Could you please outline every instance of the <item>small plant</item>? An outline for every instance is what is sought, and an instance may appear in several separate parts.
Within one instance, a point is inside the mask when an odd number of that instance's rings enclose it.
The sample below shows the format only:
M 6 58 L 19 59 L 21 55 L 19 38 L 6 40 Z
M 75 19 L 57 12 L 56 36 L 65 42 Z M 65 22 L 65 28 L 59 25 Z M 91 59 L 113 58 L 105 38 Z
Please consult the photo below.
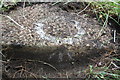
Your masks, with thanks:
M 103 24 L 105 20 L 103 20 L 107 17 L 105 16 L 108 15 L 108 17 L 116 22 L 116 24 L 120 25 L 119 21 L 120 19 L 120 0 L 119 2 L 115 2 L 115 0 L 111 1 L 113 2 L 92 2 L 91 5 L 92 10 L 96 15 L 98 19 L 98 20 L 102 19 Z M 117 16 L 117 19 L 114 19 L 115 16 Z
M 116 79 L 114 80 L 119 80 L 120 76 L 118 73 L 114 73 L 114 72 L 118 72 L 118 70 L 114 71 L 113 72 L 110 68 L 109 70 L 109 67 L 93 67 L 91 64 L 89 67 L 89 70 L 87 70 L 87 79 L 91 79 L 94 78 L 98 80 L 111 80 Z
M 5 12 L 9 10 L 9 9 L 13 7 L 17 4 L 18 0 L 11 0 L 10 2 L 6 2 L 3 0 L 1 0 L 0 3 L 0 12 Z

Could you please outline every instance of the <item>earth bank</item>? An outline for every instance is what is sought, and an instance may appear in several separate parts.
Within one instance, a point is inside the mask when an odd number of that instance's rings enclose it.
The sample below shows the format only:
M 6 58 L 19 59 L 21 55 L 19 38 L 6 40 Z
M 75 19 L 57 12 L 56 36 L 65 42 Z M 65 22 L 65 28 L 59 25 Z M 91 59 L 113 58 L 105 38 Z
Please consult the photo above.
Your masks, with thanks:
M 86 14 L 78 15 L 77 13 L 71 12 L 67 12 L 63 10 L 59 7 L 57 6 L 53 6 L 49 3 L 43 3 L 41 4 L 36 4 L 32 6 L 28 6 L 23 8 L 21 7 L 17 7 L 17 9 L 10 12 L 7 16 L 3 16 L 2 18 L 2 22 L 4 27 L 2 28 L 3 32 L 2 36 L 2 40 L 4 54 L 6 58 L 12 60 L 10 61 L 12 62 L 7 64 L 7 69 L 9 66 L 9 70 L 7 74 L 11 77 L 20 77 L 20 74 L 15 72 L 20 69 L 20 73 L 23 67 L 28 67 L 24 70 L 23 71 L 27 76 L 31 77 L 41 77 L 45 76 L 50 77 L 81 77 L 82 74 L 85 77 L 81 72 L 81 70 L 87 68 L 87 65 L 93 63 L 89 60 L 91 60 L 95 58 L 101 58 L 101 56 L 107 53 L 108 53 L 116 48 L 114 44 L 110 42 L 113 38 L 111 34 L 111 30 L 108 26 L 104 27 L 99 25 L 99 24 L 95 18 L 91 18 L 85 15 Z M 19 69 L 15 67 L 17 67 L 22 64 L 22 65 Z M 20 60 L 20 63 L 16 65 L 16 61 L 18 63 Z M 31 73 L 34 73 L 38 75 L 37 76 L 32 74 Z M 30 73 L 26 72 L 25 70 L 30 71 Z M 26 75 L 22 75 L 23 78 Z M 33 62 L 35 65 L 32 66 Z M 5 48 L 8 50 L 4 50 Z M 50 72 L 54 71 L 53 73 Z

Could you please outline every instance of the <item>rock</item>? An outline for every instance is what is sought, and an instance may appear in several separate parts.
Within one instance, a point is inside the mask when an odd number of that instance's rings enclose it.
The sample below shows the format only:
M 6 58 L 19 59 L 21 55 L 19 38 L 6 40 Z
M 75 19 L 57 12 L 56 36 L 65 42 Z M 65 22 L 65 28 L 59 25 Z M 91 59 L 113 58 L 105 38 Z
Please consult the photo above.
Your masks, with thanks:
M 104 27 L 100 26 L 98 22 L 95 19 L 87 17 L 84 15 L 78 15 L 75 13 L 69 13 L 60 9 L 61 8 L 54 6 L 49 5 L 51 4 L 43 4 L 45 3 L 37 5 L 29 6 L 24 8 L 18 7 L 18 9 L 14 11 L 11 11 L 8 15 L 13 19 L 19 24 L 25 27 L 22 29 L 17 25 L 15 25 L 13 21 L 12 23 L 11 20 L 5 17 L 3 17 L 2 22 L 4 27 L 2 28 L 3 30 L 3 37 L 2 44 L 5 45 L 12 45 L 10 44 L 17 45 L 25 45 L 21 47 L 23 48 L 18 48 L 11 46 L 11 50 L 9 48 L 7 54 L 11 55 L 13 51 L 15 53 L 14 58 L 23 58 L 36 59 L 48 61 L 58 61 L 58 62 L 75 60 L 81 56 L 88 55 L 94 53 L 98 54 L 102 51 L 105 51 L 106 49 L 110 49 L 114 48 L 114 45 L 109 41 L 112 39 L 111 32 L 109 28 L 110 27 Z

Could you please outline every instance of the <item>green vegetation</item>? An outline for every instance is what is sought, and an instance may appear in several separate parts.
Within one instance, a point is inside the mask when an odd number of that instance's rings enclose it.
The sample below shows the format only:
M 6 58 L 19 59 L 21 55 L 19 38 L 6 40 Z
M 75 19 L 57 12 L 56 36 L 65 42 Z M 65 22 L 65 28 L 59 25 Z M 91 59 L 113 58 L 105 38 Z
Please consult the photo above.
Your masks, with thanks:
M 94 11 L 99 12 L 97 13 L 102 12 L 108 14 L 109 13 L 111 15 L 119 15 L 120 11 L 120 1 L 118 2 L 94 2 L 90 3 L 94 6 Z
M 111 19 L 116 22 L 116 24 L 120 25 L 119 21 L 120 19 L 120 1 L 118 2 L 112 1 L 114 2 L 92 2 L 91 5 L 92 10 L 96 15 L 96 16 L 98 19 L 98 21 L 102 19 L 103 24 L 104 23 L 106 18 L 106 17 L 110 17 L 108 18 Z M 115 16 L 117 16 L 117 19 L 115 19 Z M 107 20 L 107 22 L 108 22 L 108 21 Z
M 4 0 L 1 0 L 0 3 L 0 12 L 4 12 L 8 11 L 8 10 L 16 5 L 18 0 L 11 0 L 11 2 L 4 2 Z
M 89 67 L 89 71 L 88 69 L 86 73 L 87 75 L 87 79 L 97 78 L 95 79 L 100 80 L 119 80 L 120 78 L 120 71 L 116 69 L 117 70 L 112 69 L 114 70 L 110 69 L 110 66 L 98 67 L 93 67 L 91 64 Z M 111 65 L 111 64 L 110 63 L 110 65 Z

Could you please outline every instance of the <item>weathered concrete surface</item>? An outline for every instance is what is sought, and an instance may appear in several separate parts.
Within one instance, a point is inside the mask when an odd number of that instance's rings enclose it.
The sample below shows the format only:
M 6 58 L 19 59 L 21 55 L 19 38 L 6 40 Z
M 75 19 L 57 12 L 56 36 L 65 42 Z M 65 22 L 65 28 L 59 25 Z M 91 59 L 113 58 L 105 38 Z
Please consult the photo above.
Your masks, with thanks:
M 10 44 L 19 45 L 25 45 L 21 47 L 23 48 L 10 47 L 13 49 L 8 50 L 10 54 L 14 53 L 14 56 L 20 54 L 18 57 L 22 56 L 26 58 L 27 57 L 31 59 L 35 59 L 34 54 L 36 57 L 36 59 L 38 59 L 42 60 L 47 59 L 61 62 L 62 61 L 66 60 L 64 61 L 74 60 L 76 55 L 77 56 L 83 56 L 88 54 L 95 53 L 95 49 L 96 50 L 96 54 L 100 53 L 102 50 L 103 52 L 107 49 L 111 49 L 115 46 L 109 42 L 112 38 L 111 33 L 109 27 L 104 27 L 100 26 L 98 22 L 94 19 L 88 17 L 84 15 L 78 15 L 75 13 L 69 13 L 65 11 L 61 10 L 61 8 L 47 4 L 42 4 L 30 6 L 24 8 L 18 7 L 16 11 L 11 11 L 8 15 L 14 20 L 12 21 L 5 16 L 3 18 L 2 22 L 4 27 L 3 28 L 3 34 L 2 44 L 5 45 L 12 45 Z M 15 20 L 19 25 L 16 25 L 15 22 L 14 22 Z

